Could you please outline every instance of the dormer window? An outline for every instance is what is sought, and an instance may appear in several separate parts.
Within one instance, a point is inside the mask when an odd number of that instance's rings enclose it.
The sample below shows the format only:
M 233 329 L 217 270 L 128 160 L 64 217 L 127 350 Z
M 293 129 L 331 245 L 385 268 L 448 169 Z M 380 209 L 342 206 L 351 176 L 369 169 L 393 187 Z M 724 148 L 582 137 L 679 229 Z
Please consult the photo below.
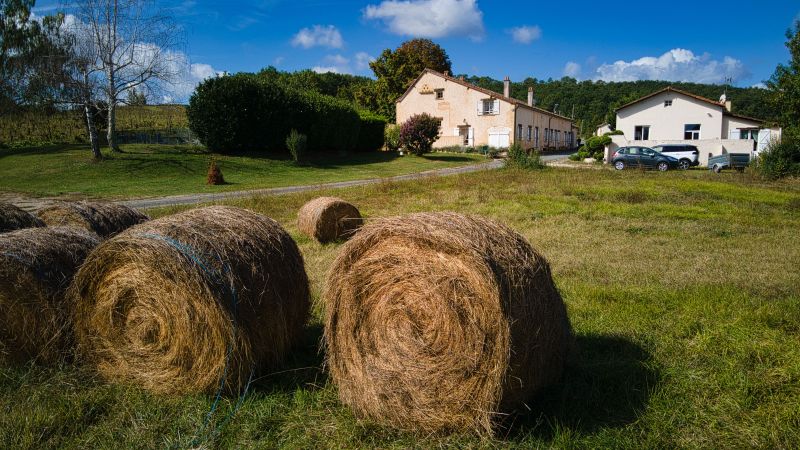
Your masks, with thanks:
M 435 89 L 435 98 L 438 100 L 442 100 L 443 98 L 444 89 Z
M 664 101 L 664 107 L 668 107 L 672 106 L 672 100 L 668 100 Z

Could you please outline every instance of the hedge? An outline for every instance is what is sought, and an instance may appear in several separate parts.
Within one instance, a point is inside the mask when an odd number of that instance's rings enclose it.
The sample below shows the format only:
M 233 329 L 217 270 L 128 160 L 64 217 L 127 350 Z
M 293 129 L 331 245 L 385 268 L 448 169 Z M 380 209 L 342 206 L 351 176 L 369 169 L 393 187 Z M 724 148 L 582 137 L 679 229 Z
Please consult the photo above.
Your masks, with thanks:
M 213 151 L 222 153 L 241 150 L 286 151 L 285 140 L 292 128 L 308 136 L 308 149 L 314 151 L 349 151 L 359 148 L 377 149 L 382 146 L 384 121 L 380 122 L 379 138 L 373 136 L 376 118 L 362 119 L 357 111 L 346 101 L 311 91 L 303 92 L 282 86 L 273 81 L 250 74 L 239 74 L 209 79 L 200 84 L 190 99 L 187 111 L 190 127 L 204 145 Z M 364 136 L 360 134 L 362 123 L 366 123 Z M 368 143 L 363 148 L 361 142 Z
M 358 151 L 372 151 L 382 149 L 384 144 L 384 132 L 388 121 L 385 117 L 363 110 L 359 112 L 360 120 L 360 127 L 357 148 Z

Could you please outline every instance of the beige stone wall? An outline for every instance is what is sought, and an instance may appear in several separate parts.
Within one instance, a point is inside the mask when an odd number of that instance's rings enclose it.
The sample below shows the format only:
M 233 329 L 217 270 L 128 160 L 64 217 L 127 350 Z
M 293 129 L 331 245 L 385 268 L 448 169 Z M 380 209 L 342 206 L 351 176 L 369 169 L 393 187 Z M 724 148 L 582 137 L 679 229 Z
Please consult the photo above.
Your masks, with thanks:
M 523 107 L 518 107 L 517 112 L 517 122 L 514 126 L 515 134 L 520 123 L 522 126 L 522 140 L 520 141 L 526 149 L 546 149 L 565 148 L 569 145 L 566 141 L 568 134 L 572 129 L 572 122 L 568 120 L 555 116 L 543 113 L 537 110 L 533 110 Z M 559 132 L 559 140 L 557 143 L 554 138 L 550 141 L 545 140 L 545 129 L 551 129 Z M 530 140 L 527 139 L 527 126 L 533 126 Z M 539 131 L 539 140 L 537 146 L 536 137 L 536 130 L 537 126 Z
M 480 100 L 489 99 L 488 95 L 427 72 L 413 88 L 403 101 L 397 103 L 396 112 L 396 120 L 399 125 L 413 115 L 425 112 L 433 116 L 442 118 L 441 138 L 434 143 L 434 148 L 438 148 L 453 145 L 459 145 L 459 139 L 455 134 L 455 129 L 460 126 L 469 126 L 473 128 L 474 146 L 489 144 L 489 128 L 495 128 L 510 127 L 514 120 L 514 106 L 501 100 L 499 106 L 499 114 L 493 115 L 478 115 L 477 105 Z M 444 89 L 442 100 L 436 100 L 435 89 Z M 509 139 L 513 143 L 513 130 L 509 130 Z
M 746 119 L 728 116 L 724 116 L 723 121 L 723 129 L 722 134 L 723 138 L 732 139 L 738 139 L 739 135 L 740 129 L 761 128 L 762 124 L 760 122 L 748 120 Z
M 515 142 L 517 124 L 523 124 L 523 144 L 527 149 L 535 145 L 533 133 L 530 141 L 527 141 L 527 125 L 538 126 L 540 135 L 539 148 L 545 147 L 544 128 L 553 128 L 561 131 L 562 143 L 566 132 L 571 131 L 571 122 L 557 117 L 538 112 L 500 100 L 498 113 L 490 115 L 478 115 L 478 103 L 483 100 L 490 99 L 489 95 L 431 73 L 426 73 L 416 84 L 408 95 L 396 105 L 396 118 L 398 125 L 413 115 L 425 112 L 433 116 L 442 118 L 441 136 L 434 144 L 434 148 L 438 148 L 464 144 L 457 134 L 459 126 L 468 126 L 472 128 L 473 137 L 472 146 L 489 145 L 489 132 L 506 134 L 509 144 Z M 443 88 L 443 99 L 437 99 L 435 92 Z

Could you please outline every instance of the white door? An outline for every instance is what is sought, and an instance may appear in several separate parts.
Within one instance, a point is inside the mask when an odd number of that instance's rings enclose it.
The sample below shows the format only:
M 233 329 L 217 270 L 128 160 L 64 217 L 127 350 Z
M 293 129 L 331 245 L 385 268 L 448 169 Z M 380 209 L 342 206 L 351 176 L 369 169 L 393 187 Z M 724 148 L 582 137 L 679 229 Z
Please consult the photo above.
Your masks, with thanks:
M 509 147 L 510 143 L 510 138 L 508 133 L 503 134 L 495 133 L 489 133 L 489 146 L 497 148 L 505 148 Z
M 771 130 L 767 129 L 761 129 L 758 133 L 757 145 L 756 148 L 756 154 L 766 149 L 772 138 Z
M 472 127 L 470 127 L 468 131 L 468 145 L 470 146 L 474 146 L 474 128 Z

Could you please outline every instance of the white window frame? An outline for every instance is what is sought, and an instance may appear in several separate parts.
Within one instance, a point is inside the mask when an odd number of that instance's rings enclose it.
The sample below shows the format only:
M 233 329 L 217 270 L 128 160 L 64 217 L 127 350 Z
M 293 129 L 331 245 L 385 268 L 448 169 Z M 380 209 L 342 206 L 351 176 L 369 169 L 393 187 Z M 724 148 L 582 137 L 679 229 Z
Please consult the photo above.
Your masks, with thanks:
M 633 141 L 645 141 L 650 140 L 650 125 L 636 125 L 634 128 L 634 132 Z M 637 138 L 637 129 L 641 129 L 640 131 L 639 138 Z M 645 130 L 647 135 L 645 138 Z
M 701 138 L 701 124 L 685 124 L 684 127 L 684 140 L 700 140 Z M 688 130 L 686 129 L 690 126 L 697 126 L 697 130 Z M 687 133 L 691 133 L 691 137 L 687 137 Z
M 443 93 L 444 95 L 444 89 L 442 88 L 438 89 L 435 89 L 434 91 L 436 100 L 443 100 L 444 98 Z
M 670 99 L 671 100 L 665 100 L 664 103 L 664 107 L 671 107 L 673 103 L 674 102 Z

